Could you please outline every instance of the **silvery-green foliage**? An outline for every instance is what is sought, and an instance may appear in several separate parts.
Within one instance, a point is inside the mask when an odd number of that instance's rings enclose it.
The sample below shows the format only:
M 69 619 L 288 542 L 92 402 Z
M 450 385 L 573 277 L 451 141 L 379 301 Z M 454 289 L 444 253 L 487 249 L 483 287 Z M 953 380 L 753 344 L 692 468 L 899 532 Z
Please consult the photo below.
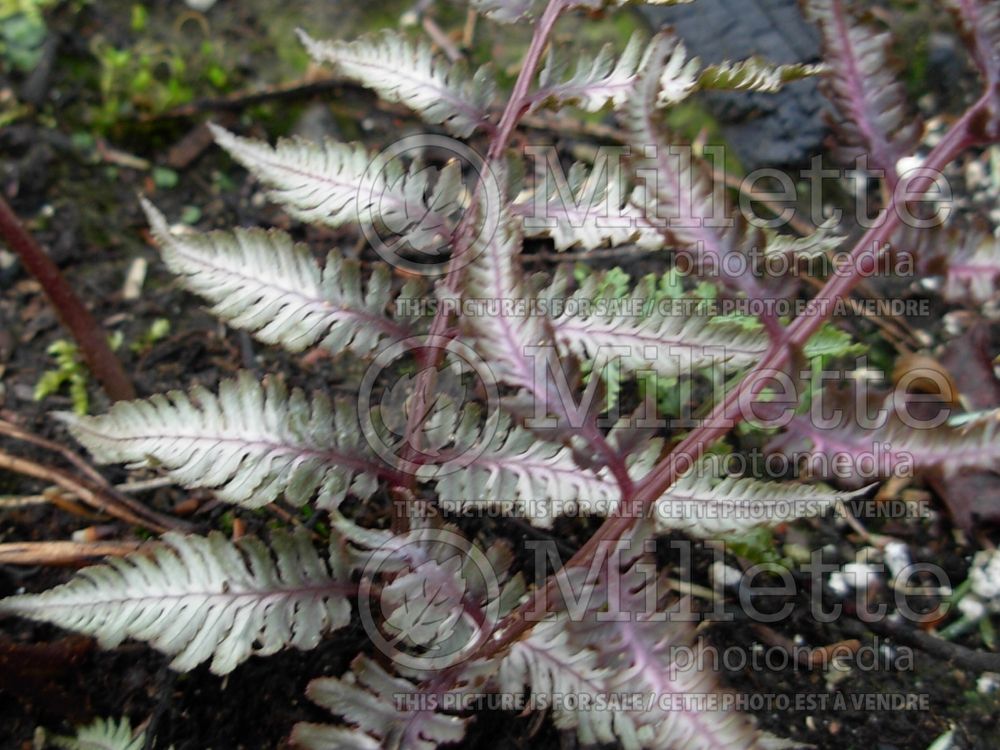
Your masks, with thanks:
M 210 659 L 213 674 L 227 674 L 253 654 L 269 655 L 290 646 L 305 650 L 316 648 L 322 635 L 347 625 L 350 619 L 349 593 L 352 589 L 346 564 L 338 557 L 335 546 L 328 562 L 322 559 L 305 532 L 274 532 L 269 547 L 255 537 L 245 537 L 234 543 L 215 531 L 206 537 L 168 533 L 163 537 L 164 545 L 82 570 L 69 582 L 42 593 L 14 596 L 0 602 L 0 611 L 50 623 L 96 637 L 104 648 L 112 648 L 129 638 L 143 641 L 173 658 L 172 668 L 185 672 Z
M 165 262 L 189 290 L 213 302 L 212 312 L 231 326 L 249 331 L 266 344 L 279 344 L 294 352 L 318 343 L 332 352 L 347 350 L 366 356 L 381 343 L 402 338 L 409 332 L 385 313 L 393 300 L 390 272 L 386 266 L 375 266 L 364 290 L 359 263 L 331 250 L 322 269 L 305 245 L 294 243 L 286 233 L 275 230 L 237 229 L 231 232 L 174 232 L 164 218 L 150 203 L 142 201 Z
M 310 401 L 299 388 L 289 392 L 279 379 L 271 379 L 263 386 L 246 371 L 235 380 L 224 381 L 216 394 L 198 385 L 188 393 L 175 391 L 146 399 L 115 404 L 107 414 L 95 417 L 61 413 L 71 433 L 102 463 L 129 463 L 135 466 L 160 466 L 181 485 L 211 488 L 221 500 L 253 508 L 264 506 L 280 495 L 299 506 L 316 497 L 320 507 L 336 507 L 348 492 L 365 499 L 377 490 L 377 476 L 387 468 L 375 458 L 358 425 L 356 404 L 344 398 L 332 401 L 319 392 Z
M 375 90 L 384 101 L 404 103 L 430 123 L 441 124 L 458 137 L 467 137 L 479 126 L 487 122 L 489 110 L 494 98 L 495 86 L 489 66 L 482 66 L 470 77 L 461 64 L 452 64 L 436 58 L 427 43 L 413 44 L 400 34 L 386 30 L 378 34 L 348 42 L 340 41 L 316 41 L 303 32 L 299 34 L 311 56 L 319 62 L 331 64 L 337 72 Z
M 128 718 L 124 717 L 119 720 L 99 718 L 89 725 L 78 727 L 75 736 L 53 736 L 50 745 L 65 750 L 144 750 L 146 739 L 145 732 L 134 732 Z
M 175 228 L 148 202 L 143 205 L 166 266 L 227 325 L 297 353 L 311 347 L 364 360 L 427 328 L 399 311 L 397 303 L 422 296 L 523 303 L 531 311 L 457 316 L 434 329 L 467 342 L 496 378 L 502 410 L 488 417 L 462 399 L 462 372 L 439 372 L 422 414 L 411 420 L 422 361 L 384 391 L 376 428 L 419 440 L 427 454 L 412 476 L 404 476 L 363 436 L 361 405 L 355 397 L 308 396 L 271 374 L 263 384 L 252 375 L 114 405 L 105 415 L 61 417 L 98 462 L 158 469 L 184 487 L 210 489 L 218 499 L 254 510 L 278 501 L 329 511 L 329 545 L 322 551 L 309 533 L 275 531 L 269 539 L 168 534 L 151 548 L 80 571 L 61 587 L 0 600 L 0 610 L 93 635 L 107 648 L 135 638 L 169 655 L 182 672 L 209 661 L 213 672 L 227 675 L 247 659 L 292 647 L 308 649 L 351 621 L 351 601 L 364 589 L 377 594 L 382 609 L 374 624 L 389 642 L 418 653 L 445 651 L 474 636 L 488 610 L 505 619 L 529 597 L 504 543 L 450 546 L 439 537 L 465 539 L 457 527 L 418 518 L 371 518 L 403 497 L 406 508 L 499 507 L 546 529 L 563 513 L 612 515 L 635 503 L 634 487 L 662 467 L 665 434 L 630 435 L 621 421 L 609 430 L 594 408 L 567 404 L 561 387 L 593 397 L 612 361 L 617 385 L 651 373 L 668 380 L 709 368 L 722 379 L 763 360 L 774 344 L 757 319 L 661 310 L 654 278 L 622 291 L 603 273 L 590 273 L 572 290 L 567 275 L 538 279 L 524 273 L 525 239 L 550 241 L 558 251 L 634 244 L 654 254 L 688 246 L 717 264 L 759 239 L 766 254 L 810 258 L 837 250 L 842 238 L 828 225 L 802 239 L 744 230 L 701 160 L 676 158 L 665 138 L 663 110 L 703 90 L 772 91 L 803 76 L 823 74 L 845 118 L 846 147 L 866 147 L 890 174 L 920 129 L 905 116 L 901 88 L 884 66 L 888 39 L 838 0 L 809 0 L 829 49 L 830 65 L 773 65 L 759 59 L 703 66 L 670 31 L 631 40 L 617 53 L 609 46 L 570 65 L 556 50 L 539 75 L 528 65 L 521 83 L 535 88 L 501 119 L 501 99 L 488 65 L 471 70 L 435 56 L 430 46 L 391 31 L 351 41 L 302 39 L 315 61 L 459 137 L 493 138 L 488 167 L 501 186 L 496 198 L 467 188 L 461 165 L 386 159 L 362 144 L 292 138 L 270 144 L 211 126 L 217 143 L 254 176 L 293 219 L 371 238 L 386 235 L 401 254 L 458 253 L 453 275 L 430 291 L 399 280 L 386 265 L 360 263 L 344 244 L 329 250 L 324 264 L 287 232 L 252 229 L 202 233 Z M 636 554 L 588 571 L 574 565 L 560 575 L 584 597 L 557 603 L 507 642 L 444 671 L 356 656 L 345 673 L 313 680 L 307 696 L 342 719 L 342 726 L 299 724 L 292 740 L 304 748 L 431 748 L 460 741 L 472 717 L 444 711 L 420 697 L 491 691 L 537 696 L 643 693 L 653 701 L 645 709 L 552 710 L 553 721 L 585 744 L 616 743 L 629 748 L 752 748 L 758 736 L 743 715 L 706 706 L 665 710 L 664 697 L 717 694 L 709 671 L 674 668 L 672 647 L 697 647 L 691 628 L 659 616 L 677 601 L 651 556 Z M 653 517 L 615 542 L 644 543 L 653 532 L 679 531 L 703 539 L 820 514 L 846 495 L 821 486 L 720 476 L 696 466 L 652 500 Z M 507 199 L 507 124 L 532 110 L 571 106 L 591 112 L 615 108 L 632 147 L 629 176 L 605 180 L 599 162 L 574 164 L 564 185 L 536 184 Z M 941 470 L 997 463 L 995 413 L 917 437 L 892 426 L 883 436 Z M 985 79 L 995 83 L 1000 74 L 993 50 L 1000 14 L 980 0 L 951 0 Z M 472 7 L 496 22 L 523 22 L 544 13 L 542 0 L 470 0 Z M 996 264 L 996 242 L 955 255 L 947 269 L 954 293 L 970 281 L 963 269 Z M 101 722 L 92 728 L 97 747 L 137 749 L 129 723 Z M 801 346 L 806 358 L 846 353 L 850 343 L 828 331 Z M 548 11 L 596 10 L 625 4 L 619 0 L 563 0 Z M 763 297 L 756 279 L 722 277 L 736 295 Z M 563 371 L 539 375 L 534 350 L 547 346 Z M 842 447 L 794 422 L 816 454 Z M 629 316 L 615 311 L 623 293 L 647 307 Z M 868 448 L 857 436 L 839 431 L 848 451 Z M 994 276 L 971 292 L 983 298 L 995 290 Z M 612 604 L 624 607 L 628 618 L 607 619 Z M 626 225 L 599 221 L 609 207 Z

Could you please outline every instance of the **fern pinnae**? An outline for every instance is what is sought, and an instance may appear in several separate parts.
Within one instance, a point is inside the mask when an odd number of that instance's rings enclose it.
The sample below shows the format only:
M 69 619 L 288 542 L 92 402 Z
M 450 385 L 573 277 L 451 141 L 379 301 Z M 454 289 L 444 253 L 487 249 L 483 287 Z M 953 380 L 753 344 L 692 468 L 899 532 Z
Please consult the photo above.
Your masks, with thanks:
M 401 103 L 411 108 L 429 122 L 442 125 L 458 137 L 468 137 L 476 128 L 489 124 L 488 113 L 495 94 L 495 85 L 489 66 L 482 66 L 470 77 L 462 65 L 436 59 L 426 43 L 412 43 L 400 34 L 388 30 L 352 41 L 316 41 L 300 29 L 299 36 L 311 56 L 318 62 L 331 64 L 340 73 L 376 91 L 384 101 Z
M 315 143 L 296 137 L 281 139 L 272 147 L 267 143 L 237 136 L 215 125 L 210 125 L 216 142 L 236 160 L 270 188 L 269 196 L 295 218 L 334 227 L 356 225 L 366 229 L 377 223 L 390 229 L 397 237 L 393 242 L 403 248 L 408 244 L 418 251 L 435 247 L 443 241 L 449 219 L 440 209 L 454 208 L 458 184 L 454 175 L 457 164 L 438 171 L 415 162 L 406 171 L 396 159 L 383 160 L 371 155 L 359 144 L 345 144 L 329 139 Z
M 616 300 L 609 293 L 602 298 L 596 294 L 602 287 L 603 274 L 591 274 L 570 299 L 571 303 L 552 322 L 554 333 L 563 349 L 583 359 L 595 360 L 601 352 L 614 352 L 623 377 L 646 369 L 665 377 L 673 377 L 712 365 L 731 371 L 753 364 L 768 350 L 768 340 L 764 331 L 749 331 L 737 325 L 715 324 L 710 316 L 678 307 L 678 314 L 670 314 L 669 301 L 657 302 L 653 294 L 654 279 L 650 277 L 641 280 L 628 300 Z M 632 315 L 621 314 L 626 302 Z
M 330 351 L 350 350 L 359 355 L 368 355 L 380 342 L 404 338 L 408 330 L 385 315 L 391 301 L 390 275 L 385 265 L 376 265 L 365 296 L 361 285 L 359 264 L 332 250 L 325 267 L 322 271 L 305 245 L 294 243 L 288 235 L 276 230 L 236 229 L 231 232 L 173 233 L 162 216 L 148 201 L 141 201 L 167 267 L 179 277 L 185 288 L 213 302 L 212 312 L 233 327 L 249 331 L 266 344 L 279 344 L 295 352 L 319 342 Z
M 878 469 L 894 471 L 901 467 L 907 470 L 938 471 L 948 477 L 963 469 L 979 468 L 992 469 L 1000 463 L 1000 408 L 984 412 L 964 425 L 953 426 L 946 423 L 932 428 L 907 426 L 896 415 L 889 415 L 881 427 L 865 429 L 856 424 L 848 423 L 823 428 L 804 416 L 796 416 L 786 427 L 788 437 L 808 440 L 811 445 L 811 459 L 816 466 L 833 465 L 831 461 L 819 461 L 820 457 L 877 455 L 882 458 Z
M 558 178 L 550 185 L 545 181 L 546 190 L 536 186 L 523 192 L 510 207 L 511 213 L 521 218 L 521 225 L 526 237 L 551 237 L 557 251 L 564 251 L 576 245 L 587 251 L 604 245 L 617 246 L 634 241 L 639 247 L 652 250 L 662 249 L 665 243 L 661 232 L 649 223 L 642 209 L 630 199 L 625 197 L 626 187 L 622 181 L 608 173 L 610 168 L 589 169 L 581 161 L 573 164 L 563 184 L 559 184 Z
M 215 531 L 206 537 L 168 533 L 150 557 L 140 552 L 83 570 L 69 582 L 40 594 L 17 595 L 0 601 L 0 612 L 19 615 L 97 637 L 103 647 L 113 648 L 128 638 L 140 639 L 174 658 L 171 667 L 185 672 L 210 659 L 213 674 L 227 674 L 253 654 L 269 655 L 289 646 L 305 650 L 316 648 L 322 634 L 346 626 L 351 618 L 348 598 L 354 587 L 337 564 L 333 566 L 343 578 L 335 579 L 303 530 L 292 533 L 275 532 L 269 548 L 255 537 L 245 537 L 234 543 Z
M 432 750 L 442 744 L 457 742 L 464 737 L 467 719 L 445 714 L 435 710 L 417 685 L 405 679 L 391 675 L 372 659 L 360 654 L 352 663 L 351 671 L 346 678 L 320 678 L 312 681 L 307 688 L 307 695 L 313 702 L 343 717 L 350 728 L 301 723 L 295 727 L 291 738 L 294 744 L 307 750 L 331 750 L 335 748 L 381 748 L 385 750 Z M 406 698 L 411 698 L 411 705 L 406 704 Z
M 146 743 L 146 735 L 144 731 L 133 730 L 127 716 L 119 720 L 99 718 L 88 725 L 77 727 L 75 737 L 57 736 L 50 738 L 53 745 L 64 750 L 143 750 Z
M 493 439 L 486 449 L 460 471 L 450 471 L 448 464 L 425 466 L 420 479 L 435 481 L 438 500 L 445 507 L 500 507 L 515 511 L 539 527 L 550 527 L 557 516 L 572 512 L 605 514 L 617 505 L 620 496 L 617 484 L 606 468 L 594 471 L 582 469 L 575 460 L 572 448 L 558 443 L 546 442 L 519 425 L 511 425 L 509 417 L 504 416 Z M 460 445 L 473 440 L 475 436 L 459 434 L 456 441 Z
M 995 88 L 1000 80 L 1000 7 L 990 0 L 947 0 L 958 19 L 960 28 L 965 38 L 969 41 L 974 59 L 989 85 Z
M 75 438 L 89 449 L 98 462 L 162 466 L 171 478 L 187 487 L 209 487 L 221 500 L 251 508 L 264 506 L 280 495 L 299 506 L 318 493 L 318 504 L 334 508 L 349 492 L 366 500 L 388 468 L 375 457 L 359 430 L 353 404 L 343 401 L 332 403 L 320 393 L 310 403 L 298 388 L 289 393 L 279 381 L 271 380 L 262 387 L 250 373 L 243 373 L 235 380 L 222 382 L 217 396 L 199 385 L 188 394 L 180 391 L 154 395 L 151 399 L 116 403 L 106 415 L 91 417 L 64 413 L 60 415 Z
M 901 157 L 905 156 L 919 138 L 922 128 L 919 122 L 909 115 L 903 86 L 894 75 L 889 60 L 891 41 L 890 33 L 877 31 L 869 21 L 859 21 L 854 10 L 846 0 L 807 0 L 806 9 L 819 25 L 823 41 L 824 55 L 830 70 L 823 87 L 828 97 L 840 111 L 842 117 L 839 121 L 842 143 L 841 158 L 848 161 L 862 154 L 870 156 L 870 168 L 883 170 L 890 186 L 894 186 L 898 178 L 897 163 Z
M 683 531 L 699 538 L 709 538 L 742 532 L 761 526 L 772 526 L 802 518 L 819 516 L 840 502 L 868 491 L 868 487 L 848 493 L 819 485 L 809 485 L 790 482 L 765 481 L 747 477 L 719 477 L 699 466 L 681 477 L 658 499 L 653 512 L 662 531 Z
M 707 90 L 711 89 L 773 93 L 779 91 L 787 83 L 828 72 L 827 66 L 820 64 L 772 64 L 759 57 L 754 57 L 736 62 L 727 61 L 719 64 L 706 67 L 699 76 L 698 85 L 700 89 Z
M 616 109 L 622 106 L 634 88 L 638 72 L 644 61 L 642 36 L 635 32 L 616 62 L 613 45 L 606 44 L 593 59 L 583 58 L 578 61 L 574 74 L 565 81 L 558 81 L 564 68 L 551 48 L 548 60 L 539 77 L 539 88 L 532 97 L 532 107 L 540 107 L 548 104 L 559 107 L 572 103 L 589 112 L 597 112 L 610 103 Z
M 642 158 L 639 166 L 654 182 L 648 180 L 636 189 L 633 200 L 645 210 L 647 219 L 677 243 L 692 248 L 712 262 L 719 271 L 725 271 L 724 257 L 734 250 L 731 234 L 734 223 L 724 204 L 725 195 L 715 190 L 702 165 L 695 163 L 688 150 L 673 151 L 663 137 L 657 110 L 665 90 L 661 81 L 682 46 L 674 35 L 662 31 L 651 43 L 650 60 L 637 85 L 637 94 L 631 102 L 626 116 L 633 140 L 640 154 L 653 150 L 652 156 Z M 747 286 L 754 296 L 761 296 L 750 282 L 741 278 L 726 278 L 734 284 Z

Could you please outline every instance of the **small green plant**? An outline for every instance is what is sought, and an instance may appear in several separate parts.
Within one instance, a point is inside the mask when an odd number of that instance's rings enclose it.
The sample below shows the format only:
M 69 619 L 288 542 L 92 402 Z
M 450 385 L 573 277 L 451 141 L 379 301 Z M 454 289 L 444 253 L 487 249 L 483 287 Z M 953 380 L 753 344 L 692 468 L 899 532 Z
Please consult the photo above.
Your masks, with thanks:
M 42 12 L 46 6 L 53 4 L 52 0 L 0 0 L 0 55 L 6 64 L 15 69 L 26 72 L 34 68 L 40 60 L 43 50 L 42 46 L 47 34 L 47 26 Z
M 76 343 L 66 339 L 58 339 L 48 347 L 47 352 L 55 361 L 55 367 L 43 373 L 35 387 L 34 394 L 35 401 L 40 401 L 67 388 L 71 399 L 73 412 L 77 414 L 84 415 L 88 413 L 90 404 L 88 392 L 90 373 Z M 121 332 L 114 332 L 109 338 L 109 344 L 113 352 L 120 348 L 123 338 Z
M 165 318 L 158 318 L 153 321 L 148 330 L 144 333 L 134 342 L 129 347 L 131 351 L 137 354 L 143 354 L 147 352 L 158 342 L 169 335 L 171 328 L 170 321 Z

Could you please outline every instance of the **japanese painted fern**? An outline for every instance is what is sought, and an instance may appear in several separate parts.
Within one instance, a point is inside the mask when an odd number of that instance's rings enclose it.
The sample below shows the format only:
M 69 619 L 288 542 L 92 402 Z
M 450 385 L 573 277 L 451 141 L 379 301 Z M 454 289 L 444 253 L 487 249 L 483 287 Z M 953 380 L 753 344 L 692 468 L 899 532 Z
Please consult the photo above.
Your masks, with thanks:
M 758 58 L 704 67 L 669 30 L 570 64 L 554 45 L 543 63 L 545 47 L 559 15 L 603 7 L 593 0 L 472 0 L 472 7 L 499 21 L 534 21 L 534 36 L 513 89 L 501 95 L 487 65 L 473 71 L 394 31 L 350 42 L 301 39 L 315 60 L 484 151 L 477 164 L 441 157 L 442 134 L 404 157 L 358 143 L 253 140 L 213 126 L 216 142 L 254 175 L 292 218 L 384 240 L 379 261 L 357 260 L 342 242 L 318 262 L 310 247 L 273 228 L 201 233 L 175 227 L 147 200 L 143 205 L 165 265 L 227 325 L 295 353 L 311 347 L 366 362 L 366 375 L 345 392 L 308 396 L 275 373 L 262 382 L 250 375 L 114 406 L 102 417 L 60 416 L 99 462 L 157 468 L 181 486 L 211 490 L 220 501 L 255 510 L 279 502 L 321 510 L 329 521 L 315 532 L 275 530 L 268 539 L 168 534 L 151 549 L 85 569 L 60 587 L 3 600 L 0 610 L 93 635 L 107 648 L 135 638 L 169 655 L 181 672 L 209 661 L 212 672 L 227 675 L 250 657 L 317 647 L 325 635 L 360 620 L 372 644 L 342 675 L 313 680 L 307 696 L 341 719 L 338 725 L 299 724 L 291 738 L 303 748 L 430 748 L 462 740 L 484 693 L 524 697 L 585 744 L 616 743 L 628 748 L 750 748 L 759 741 L 751 720 L 720 704 L 714 675 L 672 662 L 676 647 L 699 647 L 692 625 L 668 617 L 680 598 L 647 548 L 659 531 L 709 538 L 822 513 L 843 495 L 822 485 L 721 475 L 699 459 L 710 447 L 729 452 L 735 444 L 718 441 L 767 387 L 763 368 L 782 370 L 795 356 L 820 357 L 810 343 L 827 313 L 780 321 L 777 316 L 718 313 L 712 300 L 759 300 L 767 292 L 751 272 L 730 271 L 763 235 L 771 256 L 833 250 L 844 240 L 827 225 L 803 240 L 747 229 L 700 159 L 668 142 L 663 111 L 702 89 L 773 91 L 803 76 L 825 74 L 847 154 L 865 150 L 890 183 L 920 133 L 884 60 L 888 39 L 844 0 L 810 0 L 828 50 L 827 66 L 772 65 Z M 623 169 L 577 163 L 562 184 L 525 179 L 508 150 L 519 118 L 532 111 L 615 110 L 632 149 Z M 553 576 L 528 591 L 507 542 L 467 536 L 439 515 L 496 508 L 548 530 L 561 515 L 606 516 L 598 533 Z M 675 275 L 624 284 L 621 272 L 583 273 L 574 290 L 567 274 L 538 278 L 523 270 L 540 246 L 588 251 L 630 243 L 657 254 L 666 268 L 674 250 L 683 249 L 720 283 L 674 289 Z M 893 427 L 892 438 L 948 466 L 996 462 L 992 425 L 984 421 L 962 435 L 910 436 Z M 996 10 L 988 1 L 954 1 L 989 85 L 997 81 Z M 708 415 L 706 383 L 722 390 L 710 419 L 694 426 L 653 420 L 643 408 L 673 402 Z M 605 697 L 641 693 L 649 702 L 621 708 L 573 708 L 566 695 Z M 413 259 L 442 252 L 449 261 L 432 288 L 414 280 Z M 945 163 L 996 124 L 984 115 L 952 140 Z M 109 723 L 93 730 L 131 748 L 142 744 L 128 726 Z M 822 453 L 835 437 L 811 432 L 795 420 L 790 426 Z M 836 301 L 851 285 L 834 279 L 818 298 Z M 599 541 L 620 554 L 593 565 Z M 850 351 L 837 337 L 826 355 Z M 543 600 L 541 617 L 526 613 Z

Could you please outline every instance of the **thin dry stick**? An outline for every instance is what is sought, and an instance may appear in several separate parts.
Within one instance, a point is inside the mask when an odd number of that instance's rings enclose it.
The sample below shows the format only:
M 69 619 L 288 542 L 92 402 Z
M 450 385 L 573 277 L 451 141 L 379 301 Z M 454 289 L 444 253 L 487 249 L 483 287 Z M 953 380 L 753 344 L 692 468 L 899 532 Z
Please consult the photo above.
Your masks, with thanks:
M 0 564 L 13 565 L 75 565 L 108 556 L 122 556 L 132 553 L 149 544 L 137 541 L 109 541 L 89 542 L 51 541 L 49 542 L 21 542 L 0 544 Z
M 158 513 L 122 493 L 155 488 L 172 483 L 162 477 L 133 484 L 127 483 L 118 488 L 111 485 L 96 469 L 67 447 L 39 436 L 6 420 L 0 419 L 0 434 L 24 441 L 59 454 L 74 466 L 101 490 L 102 494 L 112 502 L 129 510 L 139 516 L 167 529 L 178 530 L 191 530 L 189 525 L 175 518 Z
M 147 510 L 141 514 L 122 504 L 118 499 L 101 490 L 92 489 L 80 480 L 61 470 L 25 459 L 0 452 L 0 468 L 55 484 L 72 493 L 82 501 L 100 511 L 129 523 L 150 528 L 162 534 L 178 524 L 164 524 L 154 516 L 160 515 Z
M 0 434 L 33 444 L 46 450 L 58 453 L 89 478 L 96 483 L 103 486 L 108 484 L 102 475 L 88 463 L 67 447 L 58 443 L 43 438 L 25 429 L 3 419 L 0 419 Z
M 119 360 L 108 344 L 107 337 L 51 259 L 23 225 L 6 201 L 0 196 L 0 234 L 19 257 L 26 270 L 38 281 L 62 323 L 71 333 L 87 365 L 112 400 L 131 400 L 136 396 L 133 386 Z
M 448 36 L 432 18 L 424 15 L 421 22 L 424 30 L 437 46 L 445 53 L 452 64 L 463 59 L 463 55 Z

